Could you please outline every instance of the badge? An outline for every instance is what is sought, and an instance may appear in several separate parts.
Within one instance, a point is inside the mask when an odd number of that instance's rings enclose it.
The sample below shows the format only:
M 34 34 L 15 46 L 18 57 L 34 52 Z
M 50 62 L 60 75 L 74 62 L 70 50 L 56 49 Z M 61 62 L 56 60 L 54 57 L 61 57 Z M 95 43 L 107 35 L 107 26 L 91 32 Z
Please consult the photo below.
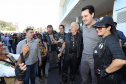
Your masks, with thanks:
M 103 44 L 101 43 L 99 46 L 100 50 L 101 49 L 103 48 Z

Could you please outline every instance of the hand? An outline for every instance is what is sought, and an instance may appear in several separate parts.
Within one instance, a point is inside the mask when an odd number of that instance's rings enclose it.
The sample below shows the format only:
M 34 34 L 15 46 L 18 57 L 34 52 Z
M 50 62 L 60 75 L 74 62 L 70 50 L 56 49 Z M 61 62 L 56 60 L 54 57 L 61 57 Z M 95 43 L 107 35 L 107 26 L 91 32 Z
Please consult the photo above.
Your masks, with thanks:
M 43 65 L 42 64 L 41 60 L 39 63 L 39 66 Z
M 29 54 L 30 48 L 28 44 L 27 44 L 22 48 L 21 52 L 23 52 L 23 55 L 25 59 L 27 58 Z
M 104 70 L 97 69 L 97 73 L 101 79 L 102 78 L 106 77 L 110 74 L 108 73 Z
M 62 54 L 60 52 L 58 55 L 58 58 L 60 58 Z
M 61 39 L 57 41 L 62 42 L 63 42 L 63 39 Z
M 25 66 L 23 62 L 22 64 L 17 65 L 15 69 L 15 73 L 18 80 L 19 81 L 23 81 L 25 76 L 25 72 L 27 68 L 26 69 L 26 64 Z

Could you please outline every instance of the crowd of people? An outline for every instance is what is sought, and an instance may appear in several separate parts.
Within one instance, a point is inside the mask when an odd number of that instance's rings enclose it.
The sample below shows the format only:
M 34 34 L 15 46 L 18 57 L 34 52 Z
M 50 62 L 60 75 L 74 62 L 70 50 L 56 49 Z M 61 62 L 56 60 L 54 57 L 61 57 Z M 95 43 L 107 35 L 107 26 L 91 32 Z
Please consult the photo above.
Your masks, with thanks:
M 49 62 L 49 67 L 48 72 L 50 72 L 54 69 L 59 69 L 59 73 L 62 74 L 62 80 L 59 84 L 66 84 L 68 81 L 68 69 L 70 69 L 69 80 L 70 78 L 70 84 L 75 84 L 76 74 L 79 69 L 79 65 L 80 67 L 80 71 L 81 77 L 82 79 L 81 84 L 87 84 L 88 82 L 89 76 L 91 76 L 91 80 L 92 84 L 120 84 L 122 80 L 121 76 L 122 74 L 122 68 L 126 69 L 124 66 L 126 65 L 126 57 L 124 52 L 122 48 L 123 46 L 126 42 L 126 38 L 122 32 L 118 30 L 116 30 L 116 27 L 117 23 L 113 21 L 113 19 L 112 18 L 108 16 L 104 16 L 98 19 L 95 19 L 95 10 L 93 6 L 91 5 L 90 5 L 83 7 L 81 13 L 83 24 L 84 25 L 80 28 L 79 22 L 72 22 L 70 26 L 70 30 L 72 30 L 68 33 L 65 33 L 65 29 L 64 25 L 59 25 L 59 32 L 54 31 L 52 25 L 48 25 L 47 28 L 47 32 L 41 33 L 36 32 L 34 33 L 32 28 L 28 28 L 26 29 L 26 33 L 5 34 L 1 34 L 0 53 L 0 77 L 4 77 L 5 82 L 7 83 L 5 84 L 12 84 L 14 83 L 10 83 L 10 80 L 16 81 L 16 84 L 19 84 L 23 82 L 25 84 L 29 84 L 29 78 L 31 83 L 31 84 L 35 84 L 36 74 L 38 71 L 39 81 L 44 84 L 44 80 L 43 77 L 47 78 L 49 76 L 45 73 L 45 69 L 47 61 Z M 9 51 L 7 54 L 6 47 L 5 47 L 6 45 Z M 12 79 L 5 79 L 5 78 L 9 77 Z M 11 57 L 9 53 L 12 53 Z M 14 79 L 16 75 L 17 79 Z M 40 72 L 42 71 L 43 73 Z

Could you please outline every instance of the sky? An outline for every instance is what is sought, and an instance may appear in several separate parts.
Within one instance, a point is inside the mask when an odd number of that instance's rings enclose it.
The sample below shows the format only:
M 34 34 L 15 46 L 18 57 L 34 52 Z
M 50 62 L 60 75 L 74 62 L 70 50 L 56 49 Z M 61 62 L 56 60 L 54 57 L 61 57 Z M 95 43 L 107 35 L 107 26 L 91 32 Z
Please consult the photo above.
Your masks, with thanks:
M 27 25 L 31 25 L 35 27 L 35 28 L 39 28 L 40 27 L 44 28 L 49 24 L 51 24 L 54 28 L 54 29 L 58 27 L 59 10 L 59 1 L 61 0 L 0 0 L 0 20 L 2 20 L 8 22 L 12 22 L 14 24 L 18 24 L 18 27 L 20 32 L 24 30 L 27 26 Z

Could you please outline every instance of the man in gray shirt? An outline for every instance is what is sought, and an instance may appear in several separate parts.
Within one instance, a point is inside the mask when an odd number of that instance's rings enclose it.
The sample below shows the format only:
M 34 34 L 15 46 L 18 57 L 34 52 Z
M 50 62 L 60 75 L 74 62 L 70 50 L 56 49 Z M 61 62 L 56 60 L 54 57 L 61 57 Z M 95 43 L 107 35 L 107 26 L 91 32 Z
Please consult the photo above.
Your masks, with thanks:
M 80 84 L 87 84 L 89 75 L 89 71 L 91 71 L 92 80 L 92 84 L 97 84 L 97 79 L 95 75 L 94 68 L 94 64 L 93 51 L 95 47 L 101 39 L 98 35 L 95 29 L 92 25 L 96 22 L 94 18 L 95 14 L 95 11 L 93 6 L 91 5 L 89 5 L 83 8 L 81 13 L 82 19 L 85 25 L 83 27 L 83 46 L 84 44 L 83 50 L 81 62 L 81 71 L 82 83 Z
M 25 59 L 25 64 L 27 65 L 27 69 L 25 74 L 24 83 L 25 84 L 29 84 L 29 77 L 31 81 L 31 84 L 35 84 L 35 80 L 38 64 L 38 58 L 39 60 L 39 66 L 41 66 L 41 56 L 38 43 L 37 41 L 33 39 L 33 34 L 34 36 L 33 29 L 29 28 L 27 29 L 26 30 L 27 39 L 20 41 L 17 46 L 17 54 L 21 53 L 21 50 L 26 43 L 27 41 L 28 46 L 29 44 L 30 50 L 28 57 Z

